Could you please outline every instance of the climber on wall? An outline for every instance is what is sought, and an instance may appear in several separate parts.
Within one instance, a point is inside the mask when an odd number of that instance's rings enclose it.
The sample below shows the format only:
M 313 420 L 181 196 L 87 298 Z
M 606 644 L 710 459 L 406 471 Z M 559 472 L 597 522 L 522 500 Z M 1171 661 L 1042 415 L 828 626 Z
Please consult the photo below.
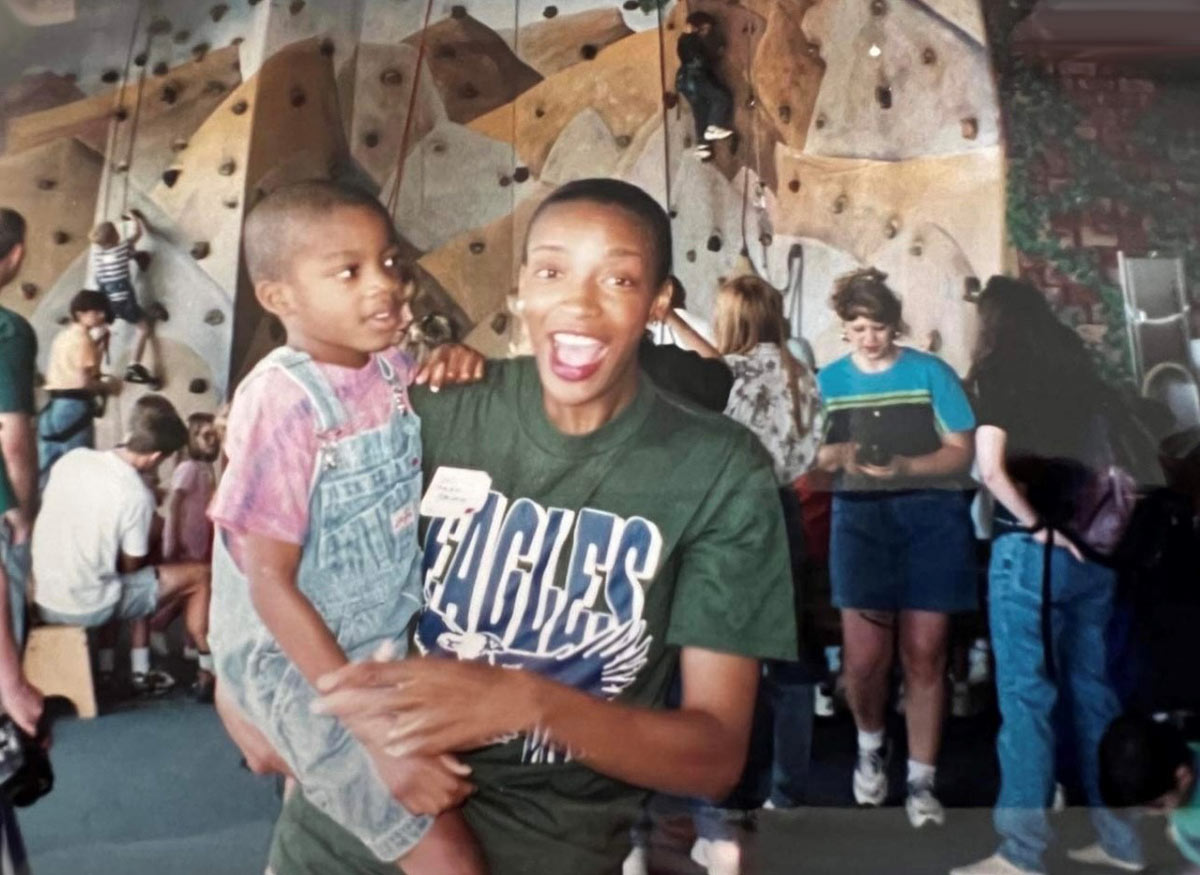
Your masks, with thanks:
M 137 332 L 134 353 L 125 374 L 127 382 L 147 384 L 156 390 L 161 388 L 162 381 L 141 363 L 152 332 L 152 324 L 138 302 L 131 277 L 130 264 L 134 254 L 134 245 L 144 232 L 144 226 L 138 211 L 132 211 L 127 218 L 134 223 L 134 232 L 125 239 L 112 221 L 102 221 L 93 228 L 89 235 L 92 246 L 90 259 L 96 285 L 108 298 L 114 317 L 136 326 Z
M 681 65 L 676 76 L 676 89 L 691 105 L 695 124 L 697 144 L 694 152 L 702 159 L 709 159 L 712 155 L 711 142 L 729 137 L 733 132 L 730 127 L 732 115 L 732 96 L 729 90 L 720 80 L 717 69 L 723 46 L 720 36 L 716 30 L 716 21 L 709 13 L 695 12 L 688 15 L 683 32 L 677 43 L 677 51 Z

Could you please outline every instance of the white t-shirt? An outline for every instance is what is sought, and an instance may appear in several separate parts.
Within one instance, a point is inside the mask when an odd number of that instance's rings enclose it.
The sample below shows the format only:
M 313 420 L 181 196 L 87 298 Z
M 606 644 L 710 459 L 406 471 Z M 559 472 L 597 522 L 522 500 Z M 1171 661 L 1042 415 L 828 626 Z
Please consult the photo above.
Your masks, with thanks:
M 60 614 L 82 614 L 106 608 L 118 602 L 121 588 L 117 570 L 119 554 L 140 558 L 148 554 L 150 530 L 155 511 L 155 499 L 135 469 L 114 452 L 79 448 L 66 453 L 53 468 L 43 496 L 32 539 L 33 572 L 36 580 L 35 602 Z

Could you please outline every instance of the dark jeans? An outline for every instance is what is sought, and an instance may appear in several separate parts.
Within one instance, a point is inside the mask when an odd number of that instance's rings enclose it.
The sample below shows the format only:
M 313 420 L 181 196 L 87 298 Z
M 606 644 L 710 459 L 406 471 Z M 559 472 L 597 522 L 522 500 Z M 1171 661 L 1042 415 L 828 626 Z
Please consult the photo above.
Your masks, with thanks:
M 703 137 L 704 132 L 709 125 L 727 128 L 731 127 L 732 109 L 732 95 L 708 70 L 681 66 L 676 78 L 676 90 L 689 101 L 692 111 L 695 125 L 697 144 L 704 142 Z

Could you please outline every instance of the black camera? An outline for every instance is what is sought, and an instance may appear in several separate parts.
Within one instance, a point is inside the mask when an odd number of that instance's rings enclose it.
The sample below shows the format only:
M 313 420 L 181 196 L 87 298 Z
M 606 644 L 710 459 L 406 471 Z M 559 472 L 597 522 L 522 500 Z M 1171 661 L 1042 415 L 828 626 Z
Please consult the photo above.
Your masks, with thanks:
M 861 466 L 869 466 L 884 467 L 890 463 L 894 454 L 878 443 L 862 443 L 858 448 L 855 459 L 857 464 Z
M 27 807 L 53 789 L 54 777 L 48 754 L 43 744 L 23 731 L 8 715 L 0 715 L 0 796 L 13 806 Z

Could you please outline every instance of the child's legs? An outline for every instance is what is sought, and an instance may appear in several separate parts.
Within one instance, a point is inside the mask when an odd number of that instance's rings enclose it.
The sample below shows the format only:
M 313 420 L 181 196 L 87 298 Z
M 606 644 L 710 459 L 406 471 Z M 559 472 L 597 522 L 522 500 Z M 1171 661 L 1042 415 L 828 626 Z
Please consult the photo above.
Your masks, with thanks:
M 185 627 L 201 652 L 209 651 L 208 636 L 208 619 L 211 590 L 211 570 L 208 564 L 196 562 L 187 562 L 158 565 L 158 611 L 182 603 Z
M 415 847 L 411 850 L 397 863 L 397 867 L 408 875 L 483 875 L 487 870 L 482 852 L 459 810 L 450 810 L 436 817 L 433 825 Z

